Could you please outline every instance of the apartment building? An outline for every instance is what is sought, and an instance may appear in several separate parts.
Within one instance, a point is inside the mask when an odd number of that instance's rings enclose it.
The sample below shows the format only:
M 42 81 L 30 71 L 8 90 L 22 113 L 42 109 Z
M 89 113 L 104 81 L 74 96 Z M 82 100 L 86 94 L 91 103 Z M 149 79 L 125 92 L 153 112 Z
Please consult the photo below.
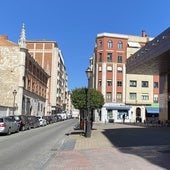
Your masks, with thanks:
M 35 60 L 30 54 L 26 48 L 25 39 L 25 33 L 23 29 L 21 32 L 21 36 L 19 40 L 19 45 L 9 40 L 8 41 L 8 36 L 3 36 L 5 35 L 0 36 L 0 85 L 1 83 L 0 92 L 1 95 L 0 100 L 0 116 L 16 115 L 20 114 L 31 115 L 35 115 L 39 114 L 41 116 L 45 114 L 45 109 L 46 97 L 47 85 L 49 76 Z
M 153 39 L 153 38 L 147 36 L 145 32 L 146 31 L 142 31 L 142 35 L 138 36 L 110 33 L 102 33 L 97 35 L 96 40 L 96 45 L 94 51 L 94 56 L 90 60 L 90 66 L 93 72 L 92 81 L 92 87 L 98 90 L 103 94 L 105 101 L 104 105 L 100 112 L 95 113 L 95 121 L 100 121 L 104 122 L 106 121 L 113 120 L 117 122 L 122 122 L 122 118 L 125 113 L 126 121 L 127 122 L 143 121 L 147 118 L 145 116 L 147 112 L 152 112 L 157 111 L 152 107 L 158 107 L 159 89 L 159 76 L 137 75 L 126 74 L 126 59 L 136 52 L 147 43 Z
M 61 50 L 60 50 L 56 41 L 40 40 L 27 40 L 26 43 L 30 53 L 33 57 L 42 67 L 50 76 L 48 87 L 47 96 L 46 114 L 55 114 L 61 112 L 61 111 L 70 112 L 70 106 L 68 103 L 70 95 L 69 96 L 68 87 L 68 76 L 67 74 L 63 56 Z

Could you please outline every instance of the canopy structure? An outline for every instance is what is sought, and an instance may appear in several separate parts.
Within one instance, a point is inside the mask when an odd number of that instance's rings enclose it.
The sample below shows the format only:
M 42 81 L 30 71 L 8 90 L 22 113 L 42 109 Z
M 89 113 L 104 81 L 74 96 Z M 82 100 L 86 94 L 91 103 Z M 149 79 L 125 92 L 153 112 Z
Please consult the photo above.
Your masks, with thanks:
M 159 114 L 159 107 L 146 107 L 146 110 L 148 114 Z

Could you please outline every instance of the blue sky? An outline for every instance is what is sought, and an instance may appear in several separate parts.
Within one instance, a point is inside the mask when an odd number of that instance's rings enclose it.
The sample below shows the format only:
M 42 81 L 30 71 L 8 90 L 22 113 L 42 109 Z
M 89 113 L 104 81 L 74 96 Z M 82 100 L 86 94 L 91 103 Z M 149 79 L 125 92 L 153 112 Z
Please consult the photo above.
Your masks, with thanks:
M 148 36 L 154 37 L 169 27 L 170 19 L 170 0 L 120 0 L 122 1 L 116 0 L 5 0 L 0 3 L 1 8 L 0 13 L 0 34 L 8 35 L 8 37 L 11 41 L 18 42 L 20 34 L 22 23 L 24 23 L 26 28 L 26 35 L 28 40 L 41 40 L 43 39 L 56 41 L 63 54 L 67 72 L 68 74 L 68 85 L 70 90 L 87 86 L 87 80 L 85 71 L 89 64 L 89 58 L 92 56 L 95 44 L 96 34 L 104 32 L 137 35 L 141 35 L 141 31 L 145 30 Z

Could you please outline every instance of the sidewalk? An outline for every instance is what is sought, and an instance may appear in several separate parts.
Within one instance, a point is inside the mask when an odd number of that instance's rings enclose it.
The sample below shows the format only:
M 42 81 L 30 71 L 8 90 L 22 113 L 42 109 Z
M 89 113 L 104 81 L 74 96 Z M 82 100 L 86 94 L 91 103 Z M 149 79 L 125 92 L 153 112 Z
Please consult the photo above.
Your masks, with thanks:
M 111 123 L 105 124 L 95 123 L 93 127 L 91 138 L 86 138 L 80 133 L 75 130 L 72 134 L 68 136 L 65 147 L 67 149 L 57 152 L 54 158 L 50 160 L 44 170 L 104 170 L 102 169 L 109 170 L 161 170 L 162 168 L 152 164 L 146 160 L 136 155 L 129 154 L 120 152 L 119 148 L 114 147 L 113 145 L 102 132 L 103 132 L 107 129 L 126 128 L 136 128 L 136 126 L 123 124 L 117 124 Z M 139 128 L 144 128 L 143 126 Z

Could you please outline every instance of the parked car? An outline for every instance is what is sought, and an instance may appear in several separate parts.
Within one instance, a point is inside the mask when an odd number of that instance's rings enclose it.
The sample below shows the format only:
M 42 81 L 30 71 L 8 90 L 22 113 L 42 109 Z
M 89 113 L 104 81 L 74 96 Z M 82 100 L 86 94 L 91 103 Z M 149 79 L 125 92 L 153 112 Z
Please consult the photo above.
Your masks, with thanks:
M 26 115 L 13 115 L 15 116 L 10 116 L 10 117 L 15 119 L 15 120 L 19 125 L 19 130 L 22 131 L 29 130 L 30 128 L 29 121 Z
M 37 116 L 38 121 L 39 119 L 40 125 L 41 126 L 46 126 L 47 125 L 47 121 L 43 118 L 41 116 Z
M 35 128 L 40 127 L 40 123 L 36 116 L 31 115 L 33 116 L 28 116 L 29 123 L 31 128 Z
M 47 125 L 48 124 L 54 123 L 54 122 L 51 116 L 43 116 L 43 118 L 47 121 Z
M 0 118 L 0 133 L 6 134 L 10 135 L 12 133 L 19 132 L 19 126 L 17 122 L 10 117 L 4 117 Z

